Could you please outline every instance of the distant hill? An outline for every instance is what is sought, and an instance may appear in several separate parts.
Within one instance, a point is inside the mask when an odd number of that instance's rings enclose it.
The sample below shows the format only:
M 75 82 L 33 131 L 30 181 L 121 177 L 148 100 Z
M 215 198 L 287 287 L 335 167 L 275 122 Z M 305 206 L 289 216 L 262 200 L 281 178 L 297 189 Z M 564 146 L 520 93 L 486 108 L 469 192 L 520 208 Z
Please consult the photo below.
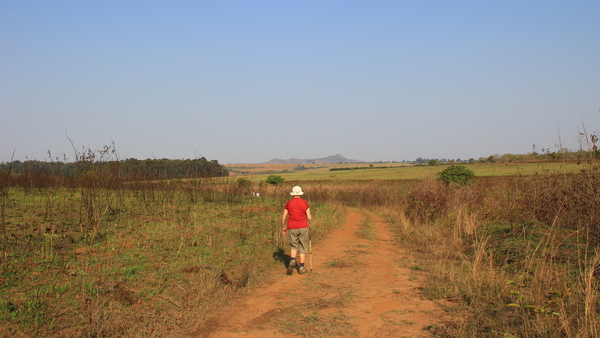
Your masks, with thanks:
M 294 158 L 288 159 L 278 159 L 276 158 L 264 163 L 267 164 L 302 164 L 317 163 L 315 164 L 324 163 L 341 163 L 339 162 L 346 163 L 361 163 L 365 161 L 358 161 L 360 160 L 349 159 L 345 157 L 340 154 L 329 156 L 321 158 L 311 159 L 298 159 Z

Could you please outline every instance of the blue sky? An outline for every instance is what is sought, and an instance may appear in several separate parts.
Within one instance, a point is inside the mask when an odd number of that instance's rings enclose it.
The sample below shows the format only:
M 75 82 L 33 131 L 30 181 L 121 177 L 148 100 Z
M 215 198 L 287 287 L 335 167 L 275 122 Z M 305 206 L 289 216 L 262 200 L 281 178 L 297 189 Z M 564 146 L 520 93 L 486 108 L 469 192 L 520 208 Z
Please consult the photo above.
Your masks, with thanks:
M 224 163 L 262 163 L 274 158 L 315 158 L 338 154 L 365 161 L 397 161 L 424 158 L 476 158 L 498 154 L 531 152 L 532 146 L 555 149 L 560 140 L 565 148 L 578 149 L 577 134 L 584 126 L 589 132 L 600 130 L 600 2 L 583 0 L 519 1 L 423 1 L 0 1 L 0 161 L 9 161 L 14 151 L 14 158 L 45 160 L 49 149 L 54 157 L 64 154 L 72 161 L 75 155 L 67 134 L 78 148 L 99 149 L 114 142 L 120 158 L 193 158 L 202 156 Z

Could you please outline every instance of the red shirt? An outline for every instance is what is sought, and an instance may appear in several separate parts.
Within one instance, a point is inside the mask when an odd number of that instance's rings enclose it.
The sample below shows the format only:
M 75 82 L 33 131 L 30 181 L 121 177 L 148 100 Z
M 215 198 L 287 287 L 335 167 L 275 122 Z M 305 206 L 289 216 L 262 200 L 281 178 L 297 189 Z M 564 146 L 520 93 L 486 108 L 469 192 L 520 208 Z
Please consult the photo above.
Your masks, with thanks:
M 288 221 L 287 225 L 288 229 L 294 229 L 305 228 L 309 227 L 306 212 L 310 207 L 307 201 L 300 198 L 292 198 L 286 203 L 284 208 L 288 211 Z

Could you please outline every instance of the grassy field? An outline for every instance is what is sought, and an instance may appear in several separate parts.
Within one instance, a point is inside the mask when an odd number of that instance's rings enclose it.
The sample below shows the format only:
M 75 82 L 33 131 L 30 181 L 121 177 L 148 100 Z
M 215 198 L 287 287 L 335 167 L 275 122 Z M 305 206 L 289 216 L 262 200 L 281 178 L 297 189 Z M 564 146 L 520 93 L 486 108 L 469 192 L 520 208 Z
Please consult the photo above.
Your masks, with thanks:
M 448 166 L 445 165 L 435 166 L 415 166 L 410 164 L 388 163 L 375 163 L 359 164 L 354 163 L 350 164 L 304 164 L 304 170 L 293 170 L 298 168 L 298 164 L 260 164 L 226 165 L 227 169 L 232 168 L 237 171 L 243 171 L 244 175 L 233 172 L 235 176 L 240 176 L 257 181 L 264 181 L 270 174 L 277 174 L 290 181 L 333 181 L 356 180 L 410 180 L 431 178 Z M 499 176 L 522 175 L 533 175 L 549 172 L 575 172 L 581 169 L 581 165 L 571 162 L 564 163 L 558 162 L 548 162 L 546 163 L 469 164 L 463 165 L 474 171 L 477 176 Z M 366 169 L 331 171 L 331 169 L 350 168 L 367 168 Z
M 268 193 L 272 197 L 252 198 L 249 191 L 235 183 L 216 180 L 209 183 L 174 181 L 168 183 L 148 184 L 129 189 L 71 188 L 57 187 L 5 189 L 2 212 L 0 264 L 0 336 L 55 337 L 149 337 L 182 336 L 209 315 L 212 308 L 220 305 L 246 288 L 261 283 L 265 271 L 273 268 L 283 243 L 280 239 L 280 218 L 282 205 L 289 196 L 287 188 L 269 187 Z M 312 237 L 317 243 L 330 225 L 339 223 L 342 212 L 334 207 L 313 203 L 314 214 L 319 215 Z

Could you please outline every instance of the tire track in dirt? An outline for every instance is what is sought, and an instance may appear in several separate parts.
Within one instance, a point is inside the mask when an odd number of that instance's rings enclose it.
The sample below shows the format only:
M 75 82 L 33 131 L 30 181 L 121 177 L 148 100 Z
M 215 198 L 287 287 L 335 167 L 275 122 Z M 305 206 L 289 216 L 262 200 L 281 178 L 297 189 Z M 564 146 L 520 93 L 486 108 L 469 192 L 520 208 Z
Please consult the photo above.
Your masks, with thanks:
M 236 299 L 198 327 L 190 336 L 215 338 L 228 337 L 293 337 L 297 336 L 338 337 L 424 337 L 429 336 L 428 328 L 442 325 L 450 319 L 438 304 L 419 295 L 420 281 L 417 272 L 411 270 L 409 260 L 403 249 L 393 245 L 393 236 L 385 222 L 371 214 L 375 229 L 376 239 L 364 239 L 357 236 L 360 221 L 365 214 L 350 209 L 344 224 L 328 235 L 326 239 L 313 246 L 313 271 L 303 275 L 286 276 L 284 266 L 274 271 L 266 284 L 250 291 L 248 295 Z

